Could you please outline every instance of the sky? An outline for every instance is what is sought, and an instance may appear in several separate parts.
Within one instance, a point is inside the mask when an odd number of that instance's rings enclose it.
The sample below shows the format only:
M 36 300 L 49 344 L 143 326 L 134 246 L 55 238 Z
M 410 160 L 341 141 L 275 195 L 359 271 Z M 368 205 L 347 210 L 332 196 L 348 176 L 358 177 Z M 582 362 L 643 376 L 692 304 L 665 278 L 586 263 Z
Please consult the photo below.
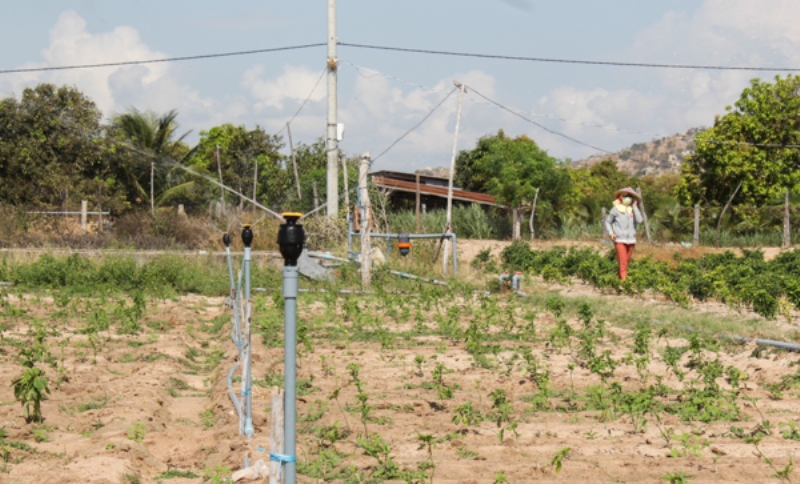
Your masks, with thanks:
M 752 77 L 771 79 L 781 72 L 760 72 L 599 66 L 438 56 L 339 46 L 338 120 L 346 127 L 341 147 L 349 157 L 371 152 L 374 169 L 409 170 L 450 165 L 459 97 L 454 93 L 420 126 L 378 158 L 393 143 L 423 118 L 452 91 L 454 80 L 466 85 L 457 149 L 472 149 L 479 138 L 503 130 L 511 136 L 528 135 L 556 159 L 579 159 L 646 141 L 714 123 L 713 118 L 735 102 Z M 731 66 L 800 67 L 800 3 L 795 0 L 684 0 L 657 1 L 625 0 L 467 0 L 338 0 L 337 35 L 341 42 L 410 48 L 518 56 L 627 62 Z M 209 2 L 199 1 L 4 0 L 0 5 L 0 70 L 153 59 L 259 49 L 327 42 L 327 0 Z M 328 50 L 324 47 L 182 62 L 17 74 L 0 74 L 0 97 L 20 96 L 23 90 L 43 82 L 73 85 L 94 100 L 106 118 L 134 108 L 162 113 L 176 108 L 181 132 L 190 132 L 186 140 L 195 144 L 202 131 L 223 123 L 263 128 L 271 134 L 281 131 L 307 98 L 308 102 L 291 123 L 294 143 L 311 143 L 324 134 L 327 110 L 325 68 Z M 478 93 L 543 126 L 546 130 L 484 100 Z

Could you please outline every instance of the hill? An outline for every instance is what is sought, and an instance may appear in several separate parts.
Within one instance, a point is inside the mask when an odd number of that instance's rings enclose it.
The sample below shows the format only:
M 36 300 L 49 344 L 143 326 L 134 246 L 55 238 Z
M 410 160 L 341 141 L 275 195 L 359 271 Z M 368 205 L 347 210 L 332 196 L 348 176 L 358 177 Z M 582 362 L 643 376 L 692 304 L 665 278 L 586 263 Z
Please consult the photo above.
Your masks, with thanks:
M 686 157 L 694 153 L 695 147 L 694 135 L 702 132 L 705 128 L 691 128 L 685 132 L 643 143 L 638 143 L 612 154 L 594 156 L 573 162 L 573 166 L 577 167 L 590 166 L 610 158 L 616 161 L 619 169 L 633 176 L 656 175 L 671 173 L 678 173 L 681 165 Z

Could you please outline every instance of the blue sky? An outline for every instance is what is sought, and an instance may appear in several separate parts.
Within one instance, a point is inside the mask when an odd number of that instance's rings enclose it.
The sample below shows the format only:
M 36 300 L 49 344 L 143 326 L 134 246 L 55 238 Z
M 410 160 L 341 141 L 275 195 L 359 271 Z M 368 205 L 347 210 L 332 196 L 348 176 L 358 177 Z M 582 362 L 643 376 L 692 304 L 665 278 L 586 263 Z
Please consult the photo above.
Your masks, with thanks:
M 793 0 L 677 0 L 665 1 L 527 0 L 415 0 L 395 1 L 339 0 L 337 37 L 344 42 L 510 55 L 637 62 L 800 67 L 800 3 Z M 713 122 L 713 118 L 736 100 L 751 77 L 772 78 L 776 73 L 625 68 L 457 58 L 358 49 L 340 46 L 339 120 L 347 127 L 341 147 L 350 155 L 369 151 L 376 156 L 429 112 L 458 81 L 554 130 L 609 151 Z M 326 0 L 285 2 L 242 0 L 235 2 L 188 1 L 6 0 L 0 3 L 0 15 L 6 28 L 0 31 L 0 69 L 136 60 L 275 47 L 326 41 Z M 106 117 L 133 107 L 161 112 L 177 108 L 182 129 L 193 131 L 188 140 L 196 141 L 200 131 L 225 122 L 264 127 L 269 133 L 279 130 L 306 99 L 324 69 L 327 49 L 323 48 L 210 60 L 59 72 L 0 75 L 0 96 L 19 95 L 24 88 L 42 82 L 75 85 L 96 101 Z M 376 168 L 406 170 L 449 165 L 458 98 L 452 95 L 424 124 L 377 161 Z M 555 157 L 576 159 L 598 153 L 529 124 L 467 93 L 458 148 L 471 148 L 479 137 L 504 129 L 508 134 L 528 134 Z M 292 125 L 294 140 L 309 143 L 324 133 L 326 107 L 324 78 Z

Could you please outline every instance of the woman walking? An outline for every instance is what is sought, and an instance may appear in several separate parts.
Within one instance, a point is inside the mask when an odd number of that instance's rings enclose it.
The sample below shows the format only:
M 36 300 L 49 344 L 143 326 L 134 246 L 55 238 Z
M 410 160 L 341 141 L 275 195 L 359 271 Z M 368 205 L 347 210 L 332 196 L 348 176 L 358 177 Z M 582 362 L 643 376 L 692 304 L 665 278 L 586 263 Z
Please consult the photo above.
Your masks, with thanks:
M 615 194 L 615 199 L 611 210 L 605 221 L 605 227 L 615 245 L 618 264 L 618 275 L 621 280 L 625 280 L 627 276 L 627 270 L 636 242 L 636 231 L 638 224 L 642 223 L 643 218 L 638 206 L 641 202 L 640 196 L 630 187 L 619 189 Z

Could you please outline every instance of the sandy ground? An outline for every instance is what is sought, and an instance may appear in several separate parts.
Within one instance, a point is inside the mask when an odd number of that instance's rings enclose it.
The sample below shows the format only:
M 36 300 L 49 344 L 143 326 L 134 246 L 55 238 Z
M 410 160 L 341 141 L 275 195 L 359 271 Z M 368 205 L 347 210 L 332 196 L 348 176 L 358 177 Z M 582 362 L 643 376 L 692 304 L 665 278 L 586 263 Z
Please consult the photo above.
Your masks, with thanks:
M 661 414 L 661 426 L 680 434 L 693 432 L 702 443 L 694 456 L 669 457 L 671 448 L 681 448 L 674 437 L 669 445 L 651 418 L 645 429 L 636 430 L 627 416 L 606 421 L 597 411 L 530 412 L 524 397 L 536 394 L 536 384 L 517 371 L 488 370 L 475 365 L 463 342 L 425 335 L 387 349 L 376 342 L 319 339 L 312 336 L 313 351 L 301 350 L 299 378 L 311 379 L 311 392 L 298 399 L 298 414 L 311 425 L 322 427 L 338 422 L 350 433 L 333 446 L 365 475 L 374 470 L 375 461 L 355 445 L 356 435 L 364 430 L 358 414 L 344 409 L 355 404 L 357 390 L 349 381 L 347 366 L 356 362 L 373 410 L 367 431 L 378 433 L 391 444 L 391 455 L 399 464 L 414 468 L 428 457 L 416 436 L 431 433 L 439 441 L 433 450 L 434 482 L 471 483 L 493 482 L 499 471 L 511 482 L 657 482 L 669 472 L 684 472 L 694 482 L 775 482 L 772 469 L 755 455 L 755 446 L 729 436 L 731 424 L 750 430 L 762 420 L 752 403 L 740 401 L 748 421 L 704 424 L 681 422 L 676 415 Z M 269 445 L 268 424 L 270 390 L 256 385 L 253 393 L 256 435 L 251 442 L 238 435 L 236 415 L 226 393 L 225 376 L 237 353 L 224 326 L 217 335 L 202 330 L 208 322 L 227 312 L 222 299 L 190 296 L 150 305 L 146 319 L 153 326 L 137 337 L 103 333 L 96 361 L 84 335 L 79 333 L 80 317 L 59 317 L 53 299 L 31 298 L 11 304 L 28 312 L 21 316 L 4 315 L 3 344 L 0 348 L 0 381 L 9 382 L 20 373 L 14 341 L 26 343 L 27 321 L 37 317 L 62 333 L 49 339 L 50 350 L 68 371 L 69 380 L 58 387 L 51 382 L 52 393 L 41 409 L 46 421 L 28 425 L 9 385 L 0 385 L 0 424 L 8 434 L 6 442 L 14 442 L 4 473 L 0 473 L 0 483 L 62 483 L 203 482 L 203 477 L 163 479 L 168 470 L 194 473 L 199 476 L 223 466 L 236 471 L 245 458 L 266 458 L 254 448 Z M 800 397 L 795 390 L 786 391 L 782 400 L 771 400 L 760 385 L 795 371 L 798 355 L 768 352 L 756 359 L 753 345 L 718 354 L 723 365 L 734 365 L 748 375 L 741 392 L 758 399 L 758 410 L 772 422 L 773 432 L 757 447 L 781 469 L 800 448 L 798 442 L 780 437 L 778 424 L 798 419 Z M 543 340 L 521 345 L 530 347 L 549 369 L 556 392 L 574 389 L 580 393 L 601 381 L 584 367 L 573 368 L 576 348 L 552 348 Z M 489 421 L 467 426 L 452 423 L 454 408 L 471 400 L 478 412 L 491 413 L 489 391 L 505 389 L 519 422 L 517 438 L 509 431 L 499 440 L 497 426 Z M 253 372 L 257 379 L 282 367 L 282 349 L 264 347 L 256 336 Z M 325 303 L 303 300 L 300 319 L 348 327 L 341 309 L 332 314 Z M 441 399 L 428 383 L 436 361 L 445 365 L 444 382 L 456 388 L 453 399 Z M 605 345 L 617 359 L 630 352 L 631 332 L 612 328 L 613 341 Z M 621 365 L 613 378 L 629 389 L 645 384 L 631 365 Z M 671 388 L 679 386 L 653 347 L 650 379 L 660 374 Z M 300 433 L 299 459 L 312 459 L 320 445 L 312 433 Z M 542 336 L 555 324 L 552 316 L 541 311 L 534 321 Z M 386 318 L 382 327 L 393 333 L 408 330 L 412 323 Z M 555 454 L 569 446 L 558 474 L 551 464 Z M 204 365 L 218 348 L 223 352 L 218 364 Z M 521 325 L 531 318 L 519 309 L 514 318 Z M 687 344 L 680 340 L 659 341 L 658 346 Z M 415 356 L 424 357 L 421 374 L 414 365 Z M 256 311 L 267 311 L 271 302 L 262 299 Z M 310 416 L 321 406 L 326 409 L 318 419 Z M 502 361 L 512 345 L 506 344 L 499 356 Z M 340 387 L 338 402 L 328 398 Z M 555 396 L 552 407 L 564 403 Z M 142 429 L 137 443 L 136 424 Z M 302 482 L 321 481 L 300 477 Z M 471 316 L 462 315 L 464 325 Z

